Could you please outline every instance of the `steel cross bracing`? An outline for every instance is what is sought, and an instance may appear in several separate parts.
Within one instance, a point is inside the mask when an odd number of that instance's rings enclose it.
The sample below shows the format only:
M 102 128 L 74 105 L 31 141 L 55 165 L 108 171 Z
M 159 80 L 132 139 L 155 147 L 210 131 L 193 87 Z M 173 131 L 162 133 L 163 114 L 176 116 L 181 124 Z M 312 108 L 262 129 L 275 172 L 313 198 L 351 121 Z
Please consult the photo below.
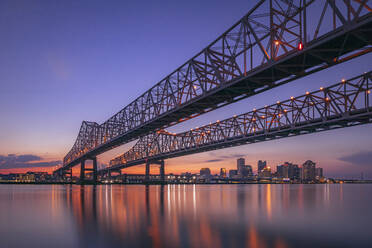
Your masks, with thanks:
M 73 147 L 64 158 L 62 170 L 67 169 L 82 161 L 133 140 L 152 131 L 164 128 L 197 116 L 201 114 L 272 88 L 371 51 L 372 35 L 372 12 L 369 0 L 347 0 L 343 1 L 325 0 L 261 0 L 242 18 L 224 33 L 204 49 L 127 106 L 102 124 L 91 122 L 83 122 L 81 129 Z
M 154 160 L 154 161 L 212 150 L 281 138 L 364 124 L 372 122 L 372 71 L 348 80 L 343 80 L 339 83 L 313 92 L 308 92 L 304 95 L 297 97 L 292 97 L 285 101 L 280 102 L 236 116 L 188 131 L 177 134 L 161 130 L 140 138 L 136 144 L 128 151 L 122 155 L 110 161 L 110 166 L 102 171 L 116 170 L 124 168 Z

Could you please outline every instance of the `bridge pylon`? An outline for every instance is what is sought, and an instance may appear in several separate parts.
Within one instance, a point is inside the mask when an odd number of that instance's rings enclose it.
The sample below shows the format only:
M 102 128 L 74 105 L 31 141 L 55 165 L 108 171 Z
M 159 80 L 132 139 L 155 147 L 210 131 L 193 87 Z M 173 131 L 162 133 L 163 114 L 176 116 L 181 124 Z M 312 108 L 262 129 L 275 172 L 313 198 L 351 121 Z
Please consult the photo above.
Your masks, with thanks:
M 65 182 L 70 181 L 68 182 L 72 183 L 72 168 L 71 168 L 68 170 L 63 171 L 62 177 Z
M 80 166 L 80 175 L 79 184 L 96 184 L 97 182 L 97 159 L 98 158 L 94 157 L 93 158 L 82 160 Z M 93 167 L 91 168 L 86 168 L 85 163 L 86 160 L 92 160 L 93 164 Z M 90 171 L 92 172 L 92 176 L 91 180 L 87 180 L 86 177 L 86 171 Z
M 160 181 L 156 181 L 157 182 L 159 182 L 161 184 L 165 184 L 165 168 L 164 170 L 165 164 L 163 159 L 161 160 L 147 160 L 146 162 L 145 179 L 144 183 L 148 184 L 153 183 L 155 183 L 155 181 L 153 181 L 150 180 L 150 168 L 151 164 L 155 164 L 160 165 L 159 170 L 160 168 Z

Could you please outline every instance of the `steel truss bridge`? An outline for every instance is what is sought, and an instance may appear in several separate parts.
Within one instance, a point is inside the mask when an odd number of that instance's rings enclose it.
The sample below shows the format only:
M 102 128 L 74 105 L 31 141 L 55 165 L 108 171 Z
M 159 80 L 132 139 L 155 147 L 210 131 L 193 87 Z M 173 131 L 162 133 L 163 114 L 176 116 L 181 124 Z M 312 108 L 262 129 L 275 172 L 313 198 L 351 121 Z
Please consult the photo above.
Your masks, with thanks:
M 102 124 L 94 122 L 83 121 L 77 138 L 72 148 L 63 159 L 63 166 L 54 172 L 61 175 L 70 174 L 73 166 L 81 164 L 81 178 L 84 179 L 84 164 L 86 160 L 93 160 L 93 173 L 96 178 L 97 164 L 95 156 L 134 140 L 149 138 L 156 131 L 164 133 L 163 129 L 240 100 L 295 80 L 302 77 L 354 58 L 372 51 L 372 14 L 371 1 L 365 0 L 260 0 L 245 16 L 204 49 Z
M 372 122 L 372 71 L 351 79 L 345 80 L 326 88 L 321 87 L 319 90 L 302 95 L 258 109 L 220 121 L 177 134 L 161 130 L 149 134 L 140 138 L 130 150 L 110 161 L 110 166 L 101 172 L 114 171 L 140 164 L 149 163 L 153 161 L 161 161 L 165 159 L 213 150 L 293 136 L 365 124 Z

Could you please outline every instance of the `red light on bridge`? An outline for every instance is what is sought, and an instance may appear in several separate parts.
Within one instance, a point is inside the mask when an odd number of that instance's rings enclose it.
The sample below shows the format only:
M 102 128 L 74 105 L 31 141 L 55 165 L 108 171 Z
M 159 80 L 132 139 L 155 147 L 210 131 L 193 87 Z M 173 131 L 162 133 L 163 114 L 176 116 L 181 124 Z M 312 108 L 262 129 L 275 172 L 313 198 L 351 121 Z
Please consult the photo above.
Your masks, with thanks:
M 298 45 L 298 50 L 301 50 L 299 51 L 303 50 L 303 44 L 301 41 Z

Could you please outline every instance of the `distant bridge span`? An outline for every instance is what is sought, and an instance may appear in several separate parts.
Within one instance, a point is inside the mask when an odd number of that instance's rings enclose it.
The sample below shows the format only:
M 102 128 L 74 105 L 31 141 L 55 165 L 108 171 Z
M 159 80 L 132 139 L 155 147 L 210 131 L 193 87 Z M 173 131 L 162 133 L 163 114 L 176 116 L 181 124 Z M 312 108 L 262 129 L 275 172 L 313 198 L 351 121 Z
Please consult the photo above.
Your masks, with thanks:
M 63 166 L 54 172 L 61 173 L 88 159 L 94 159 L 99 154 L 136 139 L 153 131 L 162 129 L 239 100 L 262 92 L 304 76 L 372 51 L 372 12 L 369 0 L 359 0 L 335 1 L 301 0 L 283 1 L 261 0 L 241 19 L 229 29 L 195 56 L 162 80 L 149 90 L 102 124 L 84 121 L 74 145 L 63 161 Z
M 177 134 L 161 130 L 140 138 L 136 144 L 128 151 L 110 161 L 110 167 L 103 169 L 102 173 L 118 170 L 140 164 L 144 164 L 165 159 L 213 150 L 282 138 L 341 128 L 370 123 L 372 122 L 372 71 L 359 76 L 313 92 L 308 92 L 304 95 L 297 97 L 292 97 L 286 101 L 280 102 L 233 117 L 181 133 Z

